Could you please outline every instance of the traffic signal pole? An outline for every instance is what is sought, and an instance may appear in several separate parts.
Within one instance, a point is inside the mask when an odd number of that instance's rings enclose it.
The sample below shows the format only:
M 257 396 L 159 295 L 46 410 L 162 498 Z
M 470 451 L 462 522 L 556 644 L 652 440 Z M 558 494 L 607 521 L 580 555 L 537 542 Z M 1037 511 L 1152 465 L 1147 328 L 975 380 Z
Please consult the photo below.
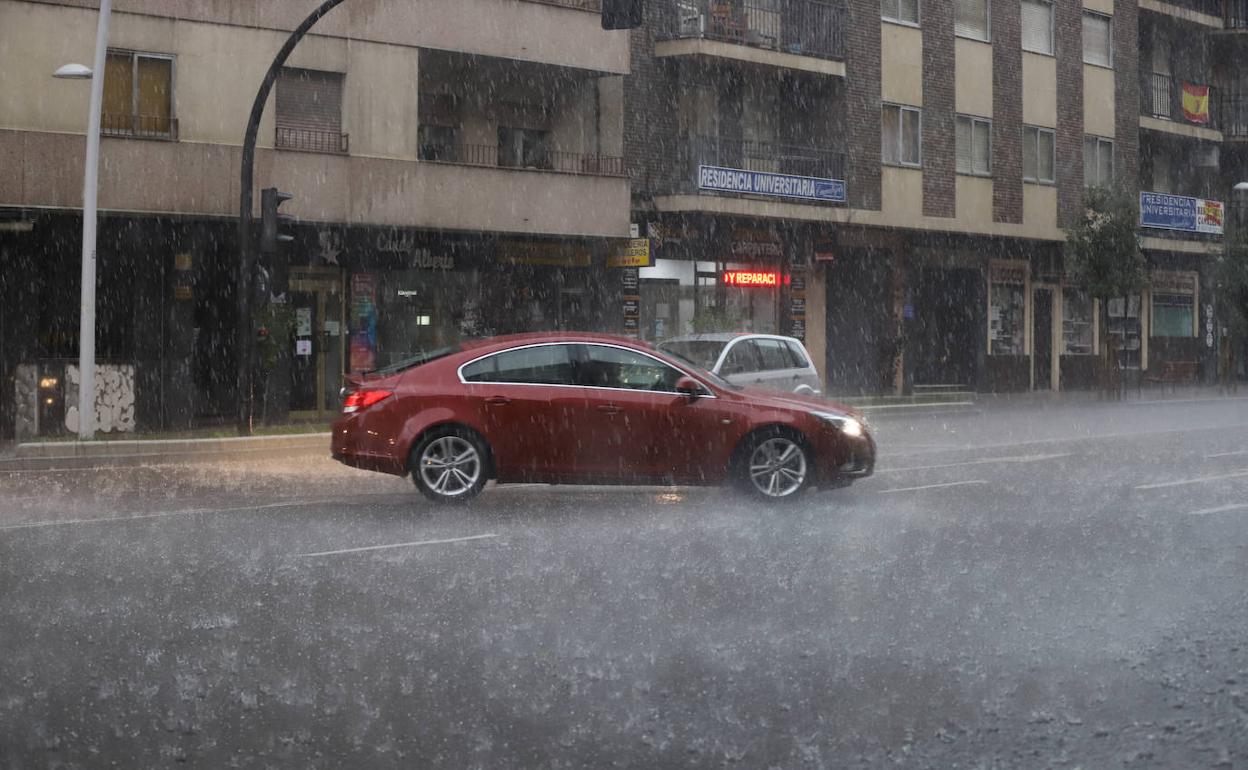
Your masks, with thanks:
M 236 350 L 238 399 L 237 428 L 239 435 L 251 435 L 254 412 L 255 326 L 252 317 L 250 282 L 253 278 L 256 259 L 256 253 L 252 230 L 254 195 L 253 191 L 255 148 L 259 126 L 267 100 L 278 75 L 290 54 L 301 39 L 325 14 L 344 0 L 324 0 L 291 34 L 277 54 L 265 75 L 254 101 L 246 129 L 241 161 L 239 217 L 238 224 L 239 261 L 236 267 L 235 287 L 238 316 Z

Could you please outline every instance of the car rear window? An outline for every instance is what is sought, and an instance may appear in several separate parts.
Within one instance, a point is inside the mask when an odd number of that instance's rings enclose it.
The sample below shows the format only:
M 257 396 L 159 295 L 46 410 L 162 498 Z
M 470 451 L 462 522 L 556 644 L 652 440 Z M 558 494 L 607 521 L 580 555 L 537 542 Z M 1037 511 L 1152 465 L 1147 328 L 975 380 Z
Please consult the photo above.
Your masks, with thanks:
M 660 345 L 659 349 L 672 355 L 676 356 L 704 369 L 710 370 L 715 366 L 726 343 L 721 341 L 701 340 L 681 340 L 667 342 Z
M 512 383 L 521 384 L 574 384 L 574 379 L 571 355 L 571 345 L 561 344 L 526 347 L 503 351 L 473 362 L 463 367 L 462 376 L 465 382 Z
M 460 351 L 460 346 L 449 346 L 420 352 L 416 355 L 378 369 L 367 372 L 368 375 L 384 376 L 394 374 L 426 364 Z

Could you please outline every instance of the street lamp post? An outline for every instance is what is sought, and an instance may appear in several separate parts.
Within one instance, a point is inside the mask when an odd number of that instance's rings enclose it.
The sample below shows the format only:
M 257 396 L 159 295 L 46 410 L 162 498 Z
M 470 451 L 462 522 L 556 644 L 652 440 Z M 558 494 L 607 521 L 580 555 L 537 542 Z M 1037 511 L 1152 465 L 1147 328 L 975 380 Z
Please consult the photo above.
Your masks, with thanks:
M 91 79 L 90 99 L 84 168 L 83 199 L 83 225 L 80 304 L 78 433 L 80 440 L 89 440 L 95 437 L 95 342 L 97 206 L 100 128 L 102 105 L 102 93 L 111 7 L 111 0 L 100 0 L 93 69 L 77 64 L 64 65 L 54 73 L 55 77 L 69 79 Z

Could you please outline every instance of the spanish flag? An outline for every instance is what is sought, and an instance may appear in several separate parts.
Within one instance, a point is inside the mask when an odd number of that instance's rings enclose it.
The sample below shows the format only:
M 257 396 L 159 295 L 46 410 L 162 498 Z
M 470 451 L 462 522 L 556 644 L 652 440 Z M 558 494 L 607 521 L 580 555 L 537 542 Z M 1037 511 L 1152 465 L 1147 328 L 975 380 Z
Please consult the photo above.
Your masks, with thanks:
M 1182 102 L 1184 117 L 1189 122 L 1199 124 L 1208 124 L 1210 119 L 1209 110 L 1209 85 L 1182 84 Z

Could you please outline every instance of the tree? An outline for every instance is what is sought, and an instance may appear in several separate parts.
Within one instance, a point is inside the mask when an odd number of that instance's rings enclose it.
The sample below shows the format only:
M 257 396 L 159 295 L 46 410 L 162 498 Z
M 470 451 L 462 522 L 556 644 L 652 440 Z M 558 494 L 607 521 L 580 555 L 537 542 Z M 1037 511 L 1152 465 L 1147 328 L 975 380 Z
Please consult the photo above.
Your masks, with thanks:
M 1221 374 L 1225 384 L 1233 384 L 1235 376 L 1235 342 L 1248 338 L 1248 212 L 1240 211 L 1230 218 L 1223 242 L 1223 251 L 1215 263 L 1215 278 L 1219 303 L 1219 315 L 1228 333 L 1223 336 L 1219 353 Z
M 1101 303 L 1100 335 L 1105 364 L 1102 370 L 1105 376 L 1114 375 L 1115 384 L 1121 384 L 1121 360 L 1108 333 L 1106 305 L 1112 299 L 1123 299 L 1125 312 L 1130 296 L 1144 288 L 1147 267 L 1138 238 L 1138 209 L 1136 200 L 1125 192 L 1100 188 L 1089 188 L 1084 196 L 1085 217 L 1068 230 L 1065 248 L 1065 261 L 1067 273 L 1073 281 Z

